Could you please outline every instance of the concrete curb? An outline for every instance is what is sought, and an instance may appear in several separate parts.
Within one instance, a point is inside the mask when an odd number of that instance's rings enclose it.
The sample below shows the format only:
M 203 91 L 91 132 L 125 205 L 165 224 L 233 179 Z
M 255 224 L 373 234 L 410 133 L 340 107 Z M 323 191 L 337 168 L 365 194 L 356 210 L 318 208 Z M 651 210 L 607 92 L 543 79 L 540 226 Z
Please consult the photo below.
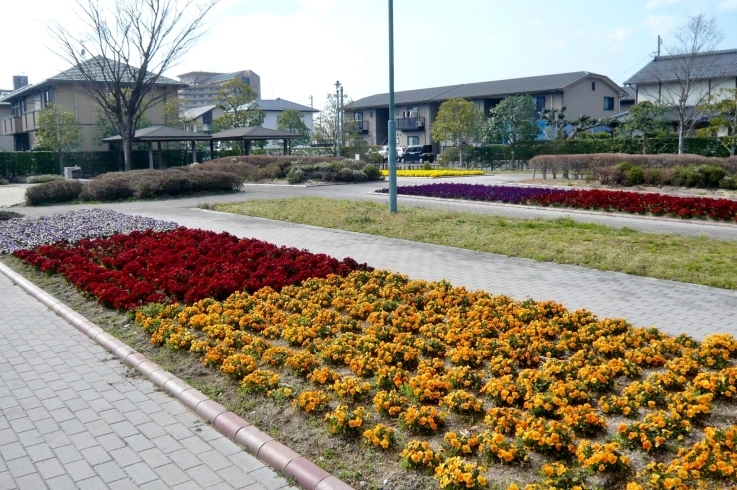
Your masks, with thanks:
M 232 412 L 148 359 L 116 338 L 106 333 L 99 327 L 0 262 L 0 272 L 78 330 L 99 344 L 120 360 L 137 370 L 146 378 L 213 425 L 216 430 L 276 470 L 294 478 L 304 490 L 354 490 L 353 488 L 313 463 L 258 429 L 244 419 Z

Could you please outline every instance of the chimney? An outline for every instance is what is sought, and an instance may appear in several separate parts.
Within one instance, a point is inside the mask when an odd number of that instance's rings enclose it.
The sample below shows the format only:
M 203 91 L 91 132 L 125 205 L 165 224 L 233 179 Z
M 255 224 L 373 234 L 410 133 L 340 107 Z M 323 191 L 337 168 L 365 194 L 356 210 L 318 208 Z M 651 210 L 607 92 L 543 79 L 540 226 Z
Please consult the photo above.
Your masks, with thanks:
M 13 76 L 13 90 L 17 90 L 27 85 L 28 85 L 28 77 L 26 76 Z

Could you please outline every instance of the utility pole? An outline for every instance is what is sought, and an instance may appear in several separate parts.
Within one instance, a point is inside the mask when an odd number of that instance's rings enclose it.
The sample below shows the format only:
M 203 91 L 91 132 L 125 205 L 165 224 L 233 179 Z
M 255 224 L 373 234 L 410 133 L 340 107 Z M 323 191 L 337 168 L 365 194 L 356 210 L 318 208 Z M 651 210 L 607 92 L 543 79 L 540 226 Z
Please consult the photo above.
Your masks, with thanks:
M 658 41 L 657 52 L 657 56 L 659 56 L 661 55 L 661 51 L 662 39 L 660 35 L 658 35 Z
M 397 144 L 396 139 L 396 128 L 394 98 L 394 60 L 393 17 L 393 0 L 388 0 L 389 48 L 389 110 L 388 133 L 388 146 L 389 182 L 389 203 L 390 213 L 397 213 L 397 203 L 396 148 Z
M 313 108 L 314 108 L 313 101 L 313 97 L 311 94 L 310 99 L 310 107 Z

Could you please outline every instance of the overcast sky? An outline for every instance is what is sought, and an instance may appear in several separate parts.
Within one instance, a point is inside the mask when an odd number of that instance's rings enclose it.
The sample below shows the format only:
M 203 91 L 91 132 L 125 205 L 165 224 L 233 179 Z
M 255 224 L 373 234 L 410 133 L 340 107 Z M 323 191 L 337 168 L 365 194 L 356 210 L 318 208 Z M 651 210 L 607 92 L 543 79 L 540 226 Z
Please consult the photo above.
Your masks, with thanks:
M 548 0 L 395 0 L 395 89 L 400 90 L 576 71 L 589 71 L 607 75 L 620 84 L 649 61 L 657 46 L 657 35 L 663 36 L 665 48 L 674 42 L 674 32 L 699 12 L 715 18 L 725 37 L 719 49 L 737 49 L 737 0 L 621 0 L 614 2 L 583 0 L 552 1 Z M 195 70 L 230 72 L 248 68 L 261 76 L 262 98 L 281 98 L 308 105 L 312 94 L 316 108 L 322 108 L 327 93 L 333 91 L 337 79 L 343 84 L 345 93 L 354 99 L 388 91 L 387 1 L 379 0 L 223 0 L 211 14 L 208 34 L 166 75 L 173 76 Z M 67 26 L 80 25 L 74 16 L 75 0 L 3 0 L 0 9 L 4 47 L 0 54 L 0 89 L 12 88 L 12 74 L 26 74 L 32 84 L 69 67 L 51 52 L 47 26 L 56 20 Z M 113 0 L 99 0 L 101 6 Z

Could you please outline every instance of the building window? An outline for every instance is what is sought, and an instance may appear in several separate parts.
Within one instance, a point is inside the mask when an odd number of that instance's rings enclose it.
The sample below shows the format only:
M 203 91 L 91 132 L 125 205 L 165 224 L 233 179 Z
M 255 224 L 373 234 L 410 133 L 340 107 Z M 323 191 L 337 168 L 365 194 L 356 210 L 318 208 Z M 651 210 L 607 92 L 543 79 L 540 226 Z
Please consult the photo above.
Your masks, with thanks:
M 407 141 L 408 146 L 420 145 L 419 144 L 419 136 L 408 136 Z
M 43 100 L 42 98 L 43 107 L 47 107 L 51 104 L 53 103 L 53 89 L 49 87 L 49 88 L 45 89 L 43 93 Z
M 374 116 L 374 112 L 372 111 L 370 111 L 370 118 L 373 118 Z
M 604 110 L 611 111 L 615 110 L 614 109 L 614 98 L 612 97 L 604 97 Z
M 538 114 L 542 112 L 545 108 L 546 97 L 544 96 L 539 96 L 535 98 L 536 106 L 536 113 Z
M 361 111 L 356 111 L 358 112 L 354 112 L 354 120 L 357 121 L 362 121 L 363 119 L 363 112 Z
M 595 91 L 596 87 L 596 83 L 595 82 L 591 82 L 591 90 L 594 91 Z

